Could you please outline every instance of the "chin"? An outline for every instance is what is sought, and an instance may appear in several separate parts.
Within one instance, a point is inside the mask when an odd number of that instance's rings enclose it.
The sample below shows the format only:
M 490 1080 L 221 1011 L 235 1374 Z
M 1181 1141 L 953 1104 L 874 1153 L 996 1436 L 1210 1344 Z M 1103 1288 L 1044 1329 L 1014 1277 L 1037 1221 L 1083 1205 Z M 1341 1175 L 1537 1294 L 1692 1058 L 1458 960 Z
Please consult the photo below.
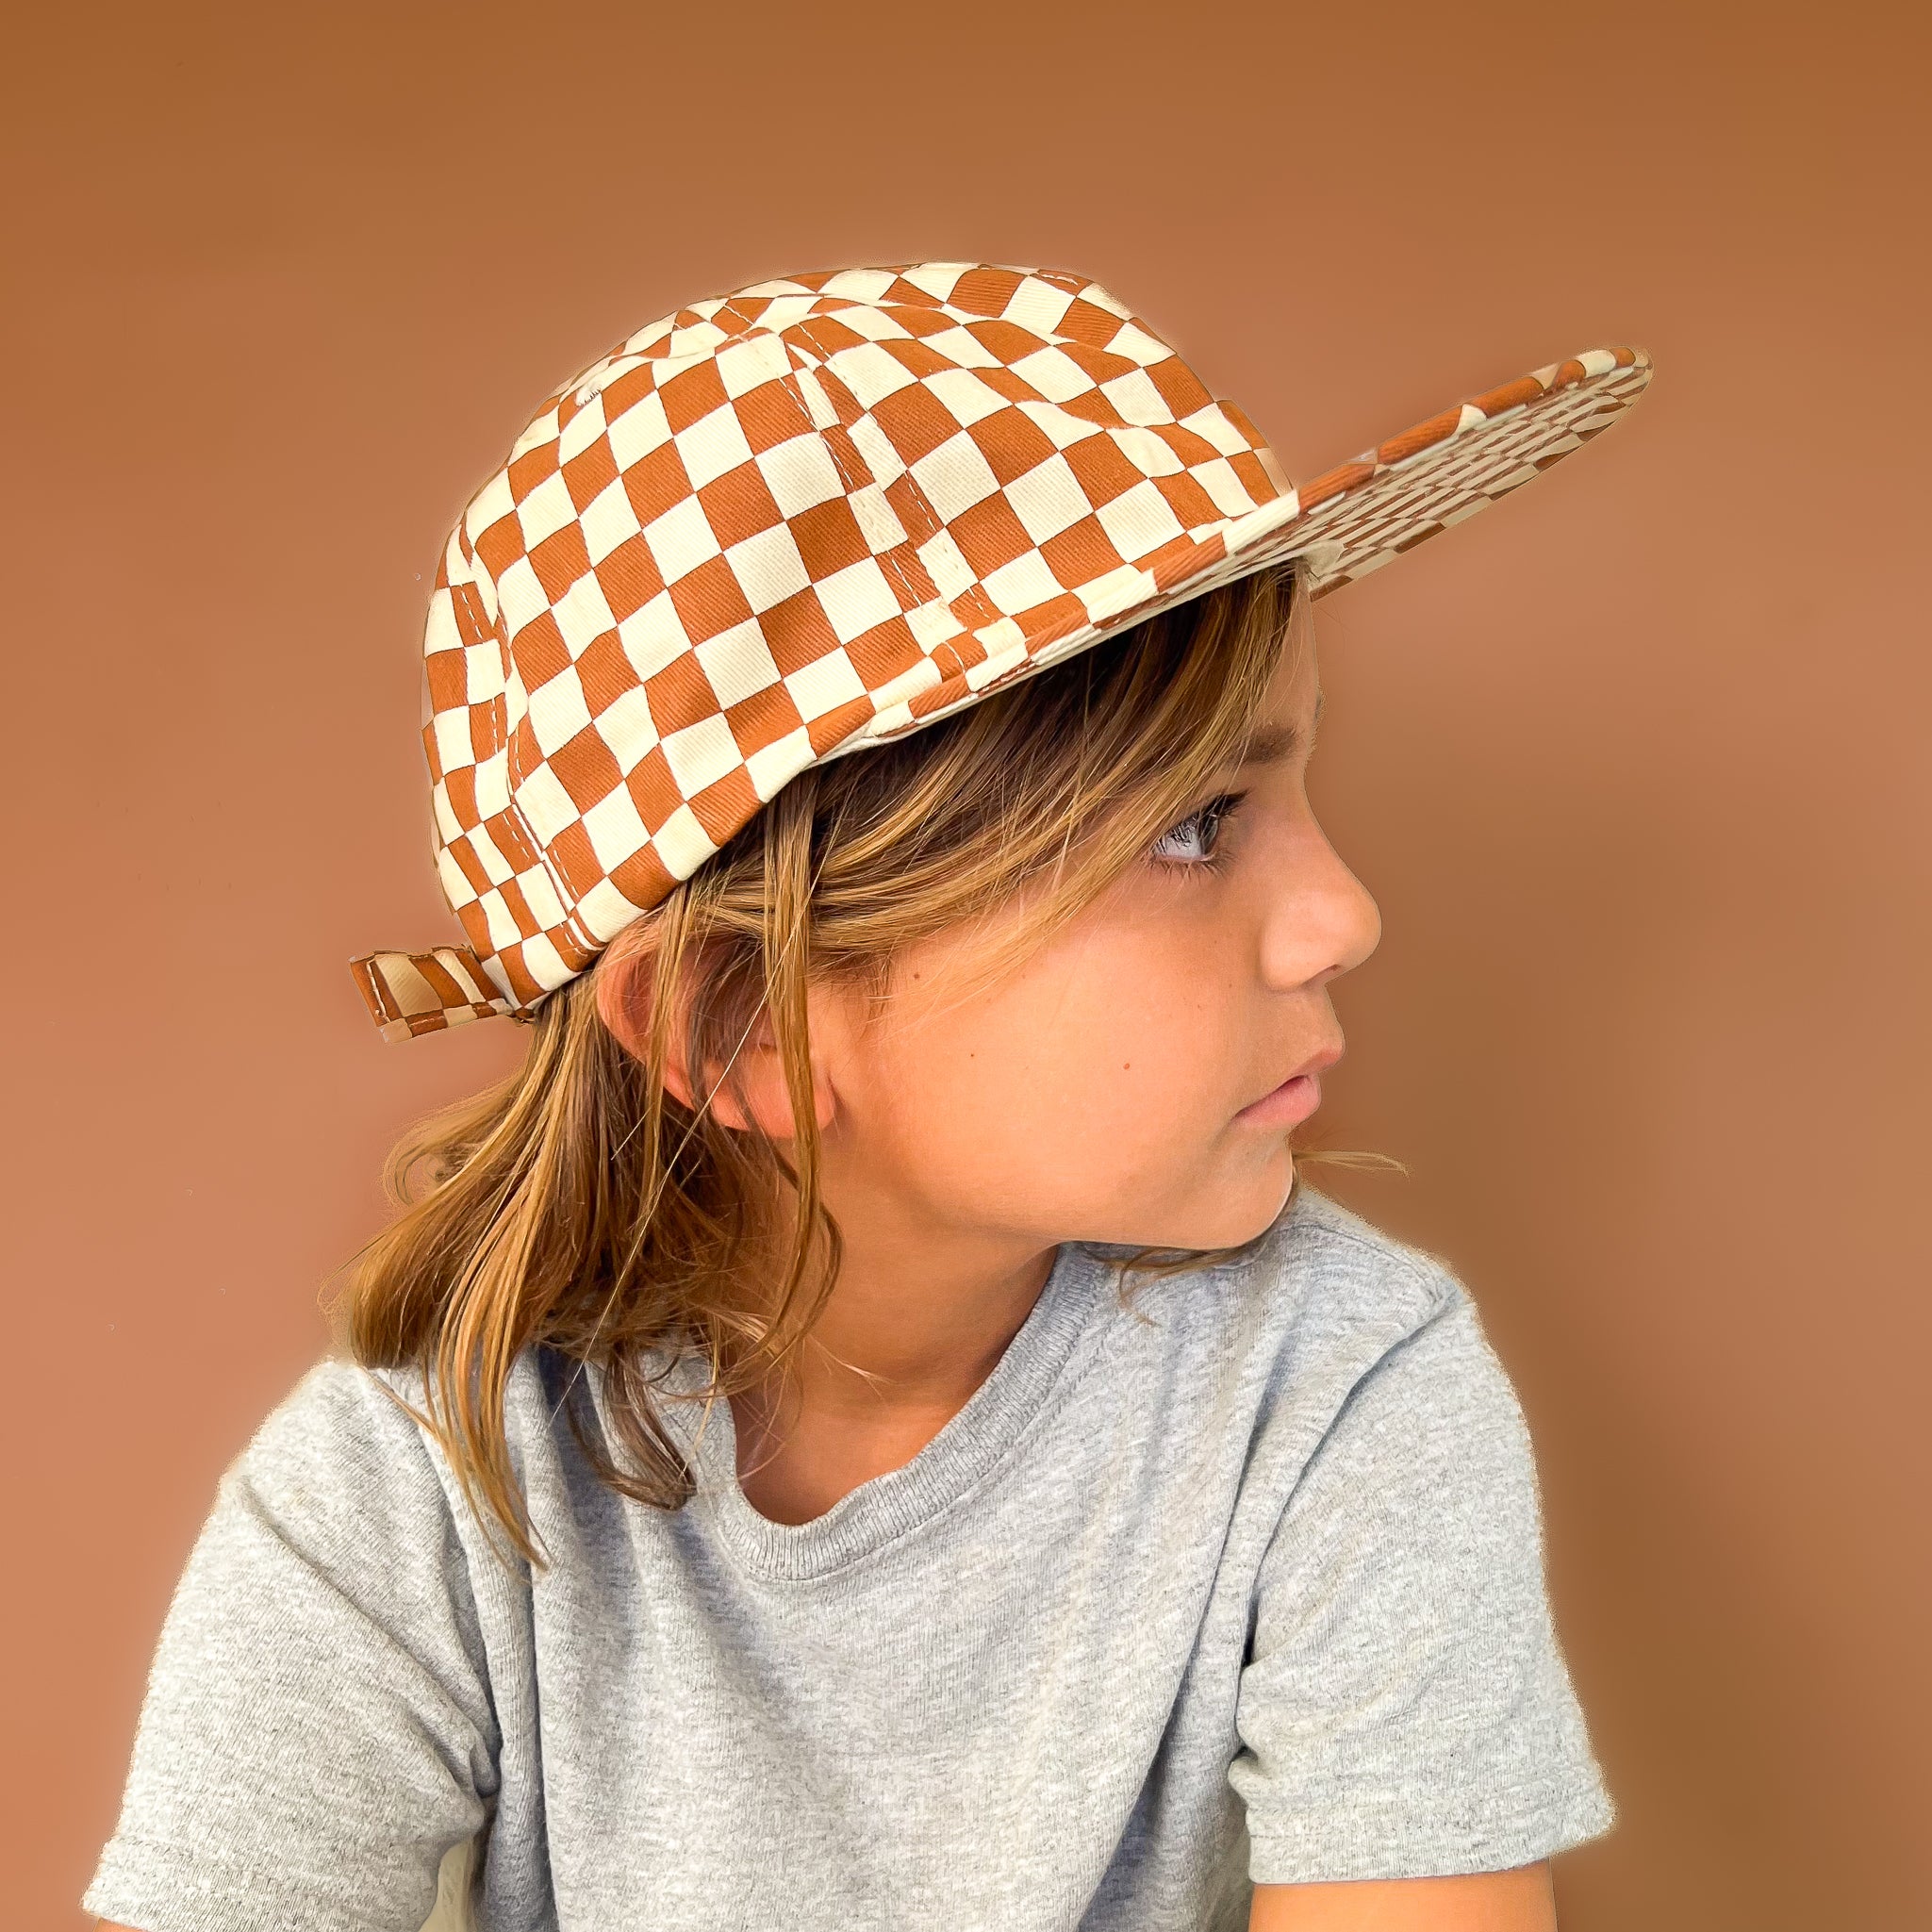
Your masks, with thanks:
M 1215 1200 L 1157 1220 L 1150 1229 L 1147 1221 L 1137 1219 L 1131 1232 L 1107 1238 L 1121 1245 L 1201 1250 L 1241 1247 L 1269 1230 L 1285 1212 L 1293 1187 L 1294 1164 L 1283 1148 L 1285 1172 L 1271 1179 L 1267 1188 L 1249 1188 L 1240 1197 L 1227 1190 Z

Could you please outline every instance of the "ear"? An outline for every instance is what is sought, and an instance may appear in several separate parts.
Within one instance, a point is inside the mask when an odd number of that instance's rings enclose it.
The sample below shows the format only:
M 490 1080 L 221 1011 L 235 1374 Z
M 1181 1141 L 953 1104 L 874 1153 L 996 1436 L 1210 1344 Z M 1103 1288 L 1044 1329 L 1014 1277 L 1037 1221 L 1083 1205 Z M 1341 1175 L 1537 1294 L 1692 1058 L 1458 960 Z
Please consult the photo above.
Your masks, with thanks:
M 706 1068 L 707 1083 L 714 1087 L 708 1112 L 721 1126 L 747 1131 L 754 1119 L 773 1139 L 787 1140 L 796 1137 L 795 1118 L 768 1015 L 760 1014 L 735 1057 L 731 1071 L 751 1107 L 749 1117 L 731 1084 L 720 1083 L 724 1064 L 713 1061 Z M 621 1046 L 640 1061 L 649 1057 L 656 956 L 649 948 L 613 946 L 597 970 L 596 998 L 600 1019 Z M 692 1108 L 695 1087 L 685 1055 L 685 1040 L 688 993 L 683 986 L 674 995 L 663 1076 L 665 1087 L 686 1108 Z M 815 1114 L 820 1129 L 829 1125 L 836 1107 L 832 1089 L 814 1056 Z M 702 955 L 692 963 L 693 970 L 703 970 Z

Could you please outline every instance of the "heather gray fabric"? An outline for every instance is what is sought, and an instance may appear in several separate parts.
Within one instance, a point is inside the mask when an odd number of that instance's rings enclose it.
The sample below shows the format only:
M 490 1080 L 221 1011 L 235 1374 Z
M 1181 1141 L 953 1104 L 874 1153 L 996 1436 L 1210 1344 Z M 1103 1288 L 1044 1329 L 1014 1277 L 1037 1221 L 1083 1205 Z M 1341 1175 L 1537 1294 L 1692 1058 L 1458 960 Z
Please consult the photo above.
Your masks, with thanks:
M 83 1902 L 90 1911 L 155 1932 L 413 1932 L 432 1909 L 442 1854 L 484 1829 L 473 1907 L 486 1932 L 685 1932 L 685 1928 L 981 1928 L 1001 1932 L 1241 1927 L 1252 1882 L 1459 1873 L 1523 1864 L 1604 1831 L 1612 1817 L 1548 1617 L 1534 1466 L 1517 1402 L 1453 1273 L 1305 1186 L 1254 1263 L 1149 1282 L 1123 1313 L 1106 1245 L 1065 1244 L 1039 1301 L 986 1382 L 923 1452 L 801 1527 L 761 1518 L 737 1487 L 731 1406 L 672 1405 L 669 1427 L 696 1450 L 701 1495 L 674 1515 L 628 1503 L 595 1482 L 557 1412 L 568 1366 L 534 1353 L 517 1365 L 509 1408 L 513 1448 L 553 1567 L 534 1581 L 490 1556 L 432 1444 L 361 1369 L 328 1362 L 309 1372 L 224 1477 L 160 1637 L 120 1822 Z

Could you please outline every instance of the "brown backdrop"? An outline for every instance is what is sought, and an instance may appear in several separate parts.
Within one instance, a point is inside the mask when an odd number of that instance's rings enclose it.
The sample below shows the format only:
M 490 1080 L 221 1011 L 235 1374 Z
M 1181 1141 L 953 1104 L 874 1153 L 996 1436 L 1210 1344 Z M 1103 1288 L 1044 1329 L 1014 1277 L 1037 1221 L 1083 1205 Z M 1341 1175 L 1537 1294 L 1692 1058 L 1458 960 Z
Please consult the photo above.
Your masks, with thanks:
M 8 1916 L 65 1927 L 113 1815 L 153 1638 L 218 1473 L 324 1342 L 317 1288 L 377 1222 L 377 1160 L 405 1119 L 505 1069 L 521 1038 L 506 1026 L 383 1046 L 344 971 L 352 952 L 454 935 L 432 879 L 416 721 L 424 581 L 460 503 L 551 385 L 676 303 L 794 268 L 949 256 L 1079 267 L 1151 317 L 1307 475 L 1464 394 L 1593 343 L 1636 340 L 1658 359 L 1651 393 L 1611 435 L 1529 491 L 1324 606 L 1329 718 L 1312 784 L 1329 833 L 1383 908 L 1382 949 L 1335 997 L 1352 1048 L 1323 1116 L 1331 1140 L 1396 1153 L 1412 1177 L 1321 1182 L 1462 1270 L 1520 1386 L 1541 1450 L 1559 1619 L 1624 1822 L 1559 1868 L 1565 1932 L 1885 1927 L 1927 1923 L 1925 1574 L 1926 666 L 1923 10 L 1856 6 L 1395 7 L 759 6 L 725 9 L 527 5 L 47 8 L 10 47 L 7 530 L 9 1056 L 11 1577 L 4 1615 Z

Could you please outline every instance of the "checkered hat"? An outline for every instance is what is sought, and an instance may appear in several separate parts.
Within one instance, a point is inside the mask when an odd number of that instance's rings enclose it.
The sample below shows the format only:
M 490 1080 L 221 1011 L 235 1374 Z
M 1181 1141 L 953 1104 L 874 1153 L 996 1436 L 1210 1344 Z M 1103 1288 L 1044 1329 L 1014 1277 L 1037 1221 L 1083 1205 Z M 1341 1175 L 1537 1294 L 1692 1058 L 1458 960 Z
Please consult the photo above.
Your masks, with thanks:
M 425 635 L 436 866 L 468 945 L 358 958 L 352 968 L 384 1036 L 398 1039 L 499 1014 L 523 1018 L 713 854 L 801 769 L 914 732 L 1186 599 L 1294 556 L 1320 596 L 1476 512 L 1602 431 L 1648 382 L 1649 358 L 1629 347 L 1591 351 L 1452 407 L 1296 489 L 1243 412 L 1212 395 L 1170 345 L 1092 280 L 1070 272 L 932 262 L 779 278 L 680 310 L 633 336 L 549 399 L 455 525 L 437 574 Z

